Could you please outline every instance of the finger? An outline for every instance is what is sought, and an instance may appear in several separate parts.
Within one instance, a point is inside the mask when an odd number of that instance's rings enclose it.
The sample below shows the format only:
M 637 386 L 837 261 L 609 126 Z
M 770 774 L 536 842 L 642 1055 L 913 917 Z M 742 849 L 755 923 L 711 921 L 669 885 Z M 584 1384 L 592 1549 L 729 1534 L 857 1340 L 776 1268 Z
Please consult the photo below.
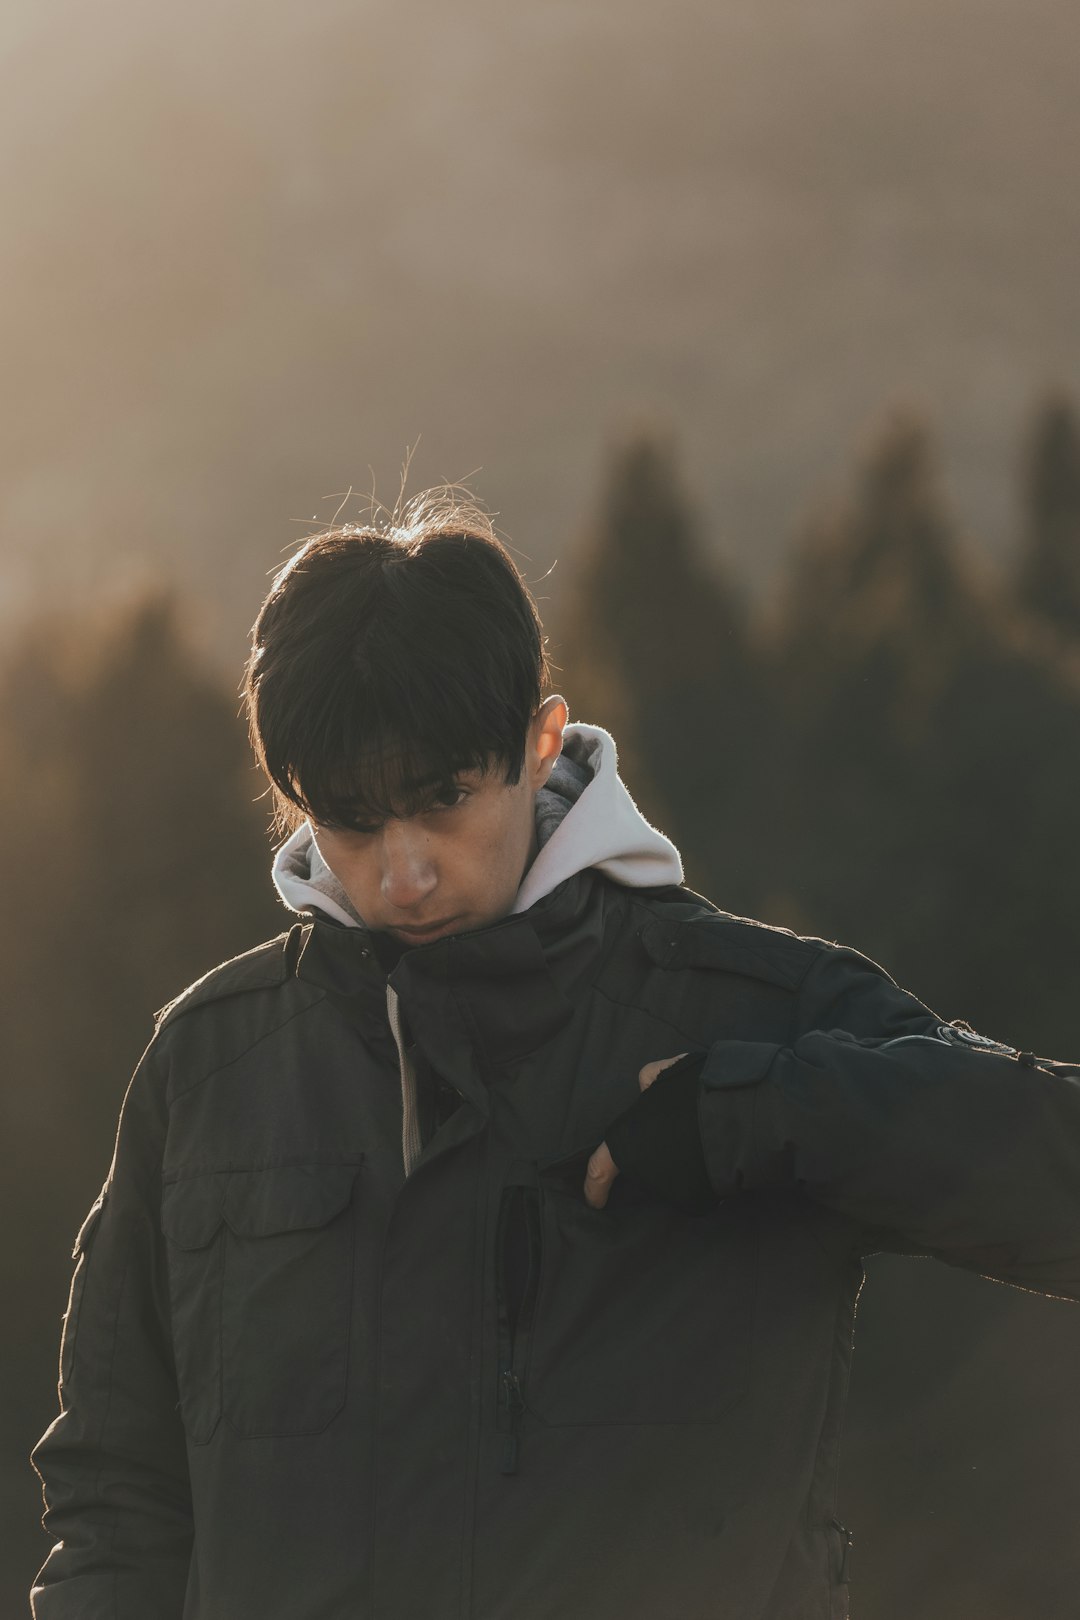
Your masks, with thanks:
M 648 1089 L 665 1069 L 678 1062 L 688 1054 L 680 1053 L 675 1056 L 645 1064 L 639 1072 L 639 1084 L 642 1091 Z
M 605 1141 L 597 1148 L 588 1161 L 584 1186 L 586 1202 L 593 1208 L 602 1209 L 606 1204 L 611 1186 L 618 1171 Z

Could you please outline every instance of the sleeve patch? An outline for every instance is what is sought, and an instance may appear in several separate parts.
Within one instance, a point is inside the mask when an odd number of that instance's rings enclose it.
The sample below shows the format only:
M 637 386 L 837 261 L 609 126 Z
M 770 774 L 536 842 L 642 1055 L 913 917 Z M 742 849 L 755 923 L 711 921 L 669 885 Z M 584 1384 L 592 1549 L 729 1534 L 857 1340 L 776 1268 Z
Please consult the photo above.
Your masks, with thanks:
M 958 1047 L 978 1050 L 1015 1058 L 1017 1053 L 1015 1048 L 979 1034 L 963 1021 L 948 1024 L 939 1024 L 938 1033 L 940 1038 Z

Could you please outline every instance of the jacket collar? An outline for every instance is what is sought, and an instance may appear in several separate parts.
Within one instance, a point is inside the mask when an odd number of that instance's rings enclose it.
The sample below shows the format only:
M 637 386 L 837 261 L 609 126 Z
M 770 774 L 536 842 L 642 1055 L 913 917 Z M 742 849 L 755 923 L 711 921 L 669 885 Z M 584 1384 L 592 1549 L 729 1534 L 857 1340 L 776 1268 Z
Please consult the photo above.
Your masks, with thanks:
M 326 990 L 352 1021 L 379 1038 L 386 1028 L 385 998 L 387 981 L 398 994 L 412 1034 L 434 1066 L 446 1074 L 448 1064 L 486 1071 L 521 1059 L 555 1035 L 571 1018 L 574 1003 L 598 970 L 611 886 L 593 870 L 575 873 L 527 911 L 475 932 L 446 938 L 405 951 L 387 979 L 378 959 L 375 937 L 364 927 L 346 928 L 318 917 L 306 927 L 297 964 L 297 976 Z

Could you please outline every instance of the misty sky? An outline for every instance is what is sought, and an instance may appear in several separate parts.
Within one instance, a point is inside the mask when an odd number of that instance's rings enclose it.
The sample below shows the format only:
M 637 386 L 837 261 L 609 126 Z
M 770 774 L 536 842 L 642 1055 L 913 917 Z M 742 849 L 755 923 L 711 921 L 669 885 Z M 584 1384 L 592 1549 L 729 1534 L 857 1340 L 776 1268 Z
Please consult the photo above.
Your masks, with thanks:
M 598 487 L 605 449 L 625 427 L 653 417 L 673 429 L 704 528 L 744 579 L 767 577 L 807 510 L 848 477 L 860 446 L 893 399 L 923 404 L 940 430 L 950 493 L 965 525 L 999 553 L 1015 529 L 1016 458 L 1031 407 L 1049 383 L 1080 391 L 1080 216 L 1075 199 L 1080 128 L 1080 10 L 1069 0 L 675 0 L 664 9 L 630 0 L 514 6 L 492 0 L 194 4 L 9 0 L 0 27 L 4 395 L 0 606 L 159 570 L 206 597 L 208 634 L 231 659 L 273 565 L 314 514 L 329 520 L 350 484 L 392 501 L 405 448 L 419 439 L 411 486 L 470 474 L 537 576 L 557 557 L 556 594 Z

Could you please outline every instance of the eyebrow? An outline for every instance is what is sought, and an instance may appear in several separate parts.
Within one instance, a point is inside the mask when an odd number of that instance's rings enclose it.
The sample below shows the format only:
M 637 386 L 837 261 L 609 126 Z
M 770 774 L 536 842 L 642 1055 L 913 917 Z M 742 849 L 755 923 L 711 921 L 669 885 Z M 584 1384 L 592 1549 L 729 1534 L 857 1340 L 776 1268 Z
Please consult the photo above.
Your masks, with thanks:
M 410 781 L 401 788 L 395 796 L 398 804 L 405 806 L 409 815 L 418 814 L 429 808 L 439 793 L 453 787 L 461 787 L 470 778 L 476 779 L 484 774 L 481 767 L 464 765 L 446 774 L 438 772 Z M 376 828 L 396 813 L 392 806 L 384 813 L 381 807 L 365 804 L 362 800 L 350 811 L 349 820 L 340 824 L 358 831 Z

